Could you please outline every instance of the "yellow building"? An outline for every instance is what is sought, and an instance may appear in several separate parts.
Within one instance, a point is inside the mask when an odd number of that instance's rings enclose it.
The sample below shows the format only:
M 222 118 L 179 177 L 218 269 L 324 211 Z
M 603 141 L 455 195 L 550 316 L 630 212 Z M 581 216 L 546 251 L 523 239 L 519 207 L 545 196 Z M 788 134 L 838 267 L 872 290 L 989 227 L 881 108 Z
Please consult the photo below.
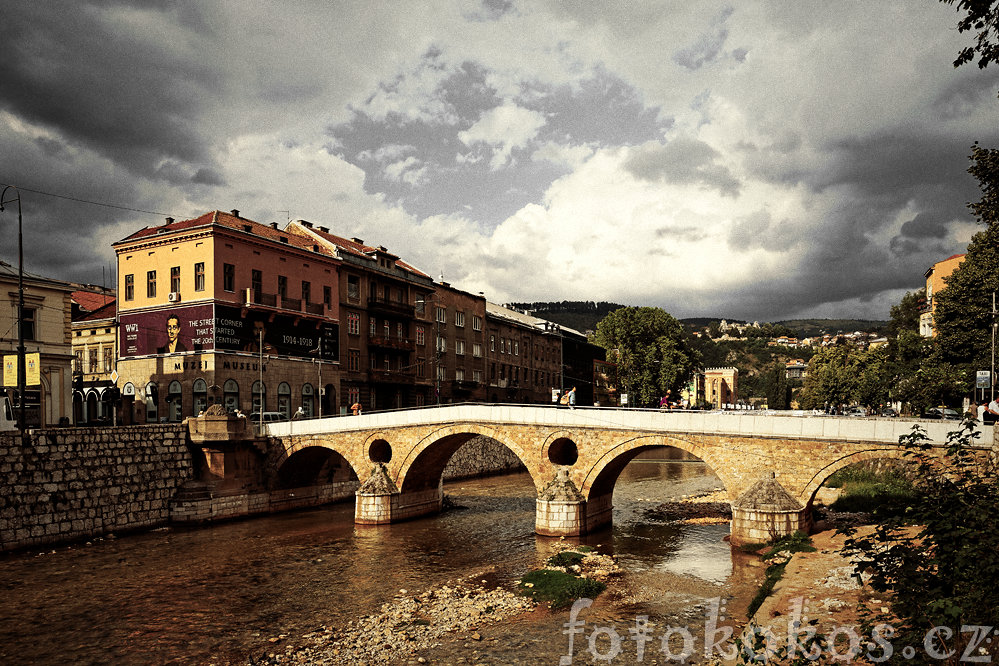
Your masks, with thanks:
M 925 337 L 934 337 L 936 333 L 934 321 L 935 303 L 936 297 L 946 286 L 945 280 L 960 264 L 965 259 L 965 254 L 955 254 L 931 266 L 923 275 L 926 279 L 925 288 L 925 306 L 920 316 L 920 334 Z
M 24 273 L 24 319 L 23 324 L 25 353 L 40 353 L 40 384 L 26 384 L 25 416 L 26 426 L 51 426 L 71 422 L 72 358 L 70 339 L 71 295 L 75 287 L 65 282 Z M 0 355 L 16 357 L 18 344 L 18 269 L 0 261 L 0 286 L 6 294 L 0 312 Z M 15 414 L 19 411 L 16 395 L 17 384 L 16 377 L 10 377 L 3 387 L 15 404 Z
M 115 299 L 113 295 L 78 291 L 73 293 L 72 299 L 80 313 L 74 316 L 72 324 L 73 376 L 74 380 L 73 403 L 73 423 L 78 424 L 112 424 L 114 420 L 112 389 L 114 385 L 112 374 L 116 368 L 117 326 Z
M 287 418 L 301 409 L 304 417 L 326 415 L 338 412 L 339 378 L 338 270 L 341 263 L 335 251 L 302 236 L 243 218 L 236 209 L 229 213 L 214 211 L 183 222 L 167 218 L 165 225 L 143 229 L 114 244 L 117 256 L 119 339 L 118 369 L 124 422 L 179 421 L 217 403 L 248 414 L 255 411 L 281 412 Z

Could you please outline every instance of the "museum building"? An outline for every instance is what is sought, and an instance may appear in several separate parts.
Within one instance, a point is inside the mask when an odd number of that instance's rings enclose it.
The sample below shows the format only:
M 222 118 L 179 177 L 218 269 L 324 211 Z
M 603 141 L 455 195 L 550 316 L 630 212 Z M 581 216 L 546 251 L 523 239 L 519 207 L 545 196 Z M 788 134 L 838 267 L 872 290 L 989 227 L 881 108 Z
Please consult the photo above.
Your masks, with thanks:
M 183 222 L 168 218 L 162 226 L 144 228 L 113 245 L 117 256 L 118 311 L 118 339 L 117 385 L 121 391 L 123 423 L 176 422 L 199 413 L 215 402 L 247 414 L 260 410 L 282 412 L 288 418 L 300 408 L 307 418 L 341 412 L 339 389 L 339 272 L 342 264 L 335 249 L 304 236 L 245 219 L 235 210 L 228 212 L 214 211 Z

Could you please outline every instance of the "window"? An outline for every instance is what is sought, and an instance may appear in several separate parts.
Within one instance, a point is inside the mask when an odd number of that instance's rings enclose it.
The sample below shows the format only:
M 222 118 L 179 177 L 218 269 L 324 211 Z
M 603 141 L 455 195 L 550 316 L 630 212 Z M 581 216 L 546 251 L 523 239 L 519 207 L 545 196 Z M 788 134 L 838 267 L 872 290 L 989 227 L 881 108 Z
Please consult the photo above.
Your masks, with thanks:
M 355 372 L 359 372 L 360 358 L 360 350 L 348 350 L 348 371 Z
M 291 389 L 289 384 L 285 382 L 281 382 L 278 387 L 278 394 L 277 411 L 283 414 L 285 418 L 291 418 Z
M 22 328 L 24 340 L 36 340 L 36 331 L 35 320 L 36 312 L 35 308 L 23 308 Z
M 447 377 L 447 368 L 443 365 L 438 365 L 437 370 L 437 379 L 441 381 L 446 381 Z
M 99 349 L 94 347 L 88 349 L 88 373 L 97 373 L 99 365 Z
M 303 301 L 307 304 L 311 302 L 311 283 L 308 281 L 302 281 L 302 285 L 301 290 L 302 295 L 301 297 Z
M 391 326 L 389 321 L 385 320 L 383 323 L 383 334 L 386 339 L 389 339 L 391 335 Z
M 464 370 L 463 368 L 455 368 L 455 381 L 464 381 L 465 377 Z
M 465 355 L 465 341 L 460 339 L 455 341 L 455 351 L 456 355 Z
M 495 337 L 494 335 L 490 335 L 490 340 L 489 344 L 491 353 L 496 351 L 495 342 Z
M 399 339 L 403 339 L 404 337 L 404 327 L 402 323 L 403 322 L 397 322 L 397 326 L 396 328 L 397 336 L 395 336 Z
M 223 287 L 224 291 L 231 292 L 235 292 L 235 266 L 231 264 L 223 264 Z
M 194 288 L 196 292 L 203 291 L 205 290 L 205 266 L 204 262 L 199 262 L 195 264 L 194 271 Z
M 310 384 L 307 383 L 303 385 L 302 392 L 302 409 L 306 418 L 311 418 L 314 413 L 314 387 Z
M 514 341 L 514 353 L 515 355 L 519 355 L 519 351 L 520 347 L 519 345 L 519 341 Z
M 482 347 L 481 343 L 473 343 L 473 356 L 477 358 L 482 357 Z
M 476 315 L 472 315 L 472 326 L 473 330 L 478 331 L 482 331 L 482 318 Z
M 147 298 L 154 298 L 156 295 L 156 271 L 147 271 Z
M 223 384 L 223 405 L 228 412 L 233 412 L 239 409 L 239 386 L 235 380 L 229 379 Z
M 446 323 L 446 308 L 439 306 L 436 309 L 436 321 L 440 323 Z
M 251 389 L 252 403 L 252 412 L 261 413 L 266 410 L 266 387 L 258 380 L 253 382 Z
M 170 272 L 171 277 L 170 278 L 170 292 L 181 292 L 180 281 L 180 274 L 181 270 L 179 266 L 174 266 L 176 267 L 171 267 Z
M 425 330 L 423 326 L 416 326 L 416 344 L 420 346 L 425 345 Z
M 323 288 L 323 302 L 326 307 L 331 307 L 332 303 L 332 294 L 331 287 L 326 284 Z
M 251 272 L 251 285 L 255 301 L 259 303 L 262 293 L 262 272 L 254 268 Z
M 437 336 L 437 348 L 436 346 L 437 351 L 442 353 L 447 351 L 447 341 L 445 337 L 441 336 Z
M 168 386 L 167 407 L 168 405 L 168 421 L 176 423 L 182 421 L 182 388 L 180 382 L 175 380 L 171 382 Z
M 505 342 L 505 338 L 501 337 L 499 341 L 499 350 L 501 354 L 505 354 L 505 348 L 506 350 Z
M 192 390 L 193 400 L 193 415 L 199 415 L 206 410 L 208 405 L 207 398 L 207 382 L 203 379 L 199 378 L 194 381 Z
M 145 386 L 146 420 L 147 423 L 156 423 L 158 420 L 158 389 L 155 383 L 150 382 Z
M 357 276 L 347 276 L 347 298 L 353 300 L 359 300 L 360 296 L 360 278 Z
M 426 378 L 426 363 L 424 358 L 418 358 L 416 364 L 416 374 L 418 378 Z
M 278 293 L 282 300 L 288 298 L 287 289 L 287 276 L 279 275 L 277 279 Z
M 110 373 L 112 371 L 114 362 L 114 352 L 112 346 L 105 346 L 103 350 L 104 370 L 102 370 L 106 373 Z
M 132 301 L 134 298 L 134 274 L 125 274 L 125 301 Z
M 369 336 L 373 337 L 377 335 L 377 321 L 375 317 L 371 317 L 369 321 Z
M 465 327 L 465 313 L 461 311 L 455 311 L 455 326 L 460 327 Z
M 75 352 L 75 356 L 73 370 L 74 374 L 79 373 L 83 373 L 83 350 L 77 349 Z
M 512 354 L 512 339 L 507 339 L 506 342 L 506 353 L 508 354 Z
M 473 369 L 473 381 L 477 383 L 481 383 L 482 381 L 482 371 L 478 369 Z
M 359 324 L 360 318 L 359 314 L 355 313 L 347 313 L 347 331 L 349 335 L 359 335 Z
M 425 295 L 420 295 L 415 302 L 415 312 L 422 316 L 425 312 L 426 308 L 427 296 Z
M 360 398 L 360 393 L 359 388 L 352 387 L 347 389 L 347 401 L 350 405 L 359 404 Z

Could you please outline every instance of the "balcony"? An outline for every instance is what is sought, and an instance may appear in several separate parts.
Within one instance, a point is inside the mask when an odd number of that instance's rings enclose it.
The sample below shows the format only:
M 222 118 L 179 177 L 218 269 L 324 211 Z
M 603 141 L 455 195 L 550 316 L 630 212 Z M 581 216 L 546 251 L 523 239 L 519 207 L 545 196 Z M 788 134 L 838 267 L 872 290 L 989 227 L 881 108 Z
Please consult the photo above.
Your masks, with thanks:
M 269 294 L 249 287 L 245 292 L 245 303 L 249 305 L 260 305 L 277 308 L 278 294 Z
M 302 300 L 288 297 L 281 297 L 281 307 L 288 310 L 301 311 L 302 309 Z
M 452 380 L 452 390 L 458 390 L 471 391 L 479 388 L 479 382 L 472 380 Z
M 391 370 L 369 369 L 368 374 L 369 380 L 374 383 L 391 384 L 414 384 L 416 379 L 412 370 Z
M 415 351 L 415 344 L 414 340 L 405 338 L 396 338 L 385 336 L 369 336 L 368 341 L 370 346 L 406 351 Z
M 415 306 L 400 302 L 374 296 L 368 299 L 368 309 L 372 311 L 405 316 L 408 317 L 413 317 L 415 313 Z
M 305 305 L 305 312 L 308 314 L 317 315 L 321 316 L 325 314 L 325 309 L 323 303 L 310 303 L 306 302 Z

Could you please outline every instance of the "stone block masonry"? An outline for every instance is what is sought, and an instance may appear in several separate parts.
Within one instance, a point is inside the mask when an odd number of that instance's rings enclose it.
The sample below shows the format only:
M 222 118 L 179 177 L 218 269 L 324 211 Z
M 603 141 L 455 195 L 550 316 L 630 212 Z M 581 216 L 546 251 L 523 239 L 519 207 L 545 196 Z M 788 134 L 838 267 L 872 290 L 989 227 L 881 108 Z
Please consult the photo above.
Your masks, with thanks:
M 444 469 L 443 476 L 445 481 L 455 480 L 487 475 L 503 474 L 526 469 L 520 459 L 508 448 L 503 444 L 487 437 L 477 436 L 461 446 L 452 456 Z
M 169 522 L 170 503 L 180 485 L 192 477 L 192 457 L 187 444 L 187 427 L 177 424 L 103 428 L 71 428 L 34 431 L 31 436 L 32 446 L 23 446 L 15 433 L 0 437 L 0 551 L 85 538 L 117 531 L 154 527 Z

